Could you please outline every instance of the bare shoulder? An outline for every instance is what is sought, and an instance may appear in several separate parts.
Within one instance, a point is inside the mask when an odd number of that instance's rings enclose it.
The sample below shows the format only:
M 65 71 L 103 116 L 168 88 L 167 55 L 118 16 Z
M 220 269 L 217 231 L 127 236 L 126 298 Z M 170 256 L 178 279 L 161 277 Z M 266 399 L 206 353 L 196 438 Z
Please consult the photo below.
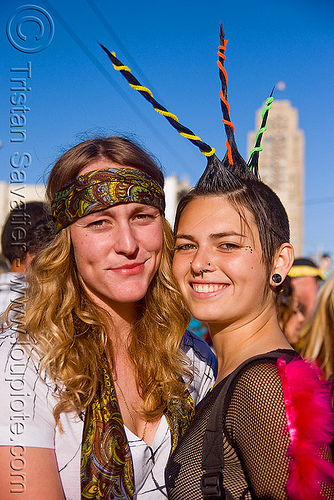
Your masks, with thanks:
M 37 448 L 14 445 L 12 446 L 0 446 L 0 482 L 1 496 L 2 500 L 13 500 L 17 498 L 24 500 L 57 500 L 64 500 L 64 496 L 58 471 L 57 463 L 54 450 L 46 448 Z

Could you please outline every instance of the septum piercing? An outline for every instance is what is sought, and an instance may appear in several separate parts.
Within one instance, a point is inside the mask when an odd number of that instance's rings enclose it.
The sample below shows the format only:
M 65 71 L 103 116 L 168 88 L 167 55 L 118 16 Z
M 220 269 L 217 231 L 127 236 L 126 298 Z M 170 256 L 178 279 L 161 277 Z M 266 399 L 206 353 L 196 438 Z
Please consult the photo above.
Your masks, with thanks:
M 204 270 L 199 270 L 199 274 L 201 274 L 201 278 L 203 278 L 203 275 L 204 273 L 210 271 L 207 269 L 202 269 Z M 191 264 L 192 266 L 192 261 L 190 261 L 190 264 L 192 275 L 194 278 L 196 275 L 195 271 L 193 270 Z M 211 264 L 209 261 L 208 266 L 212 265 Z

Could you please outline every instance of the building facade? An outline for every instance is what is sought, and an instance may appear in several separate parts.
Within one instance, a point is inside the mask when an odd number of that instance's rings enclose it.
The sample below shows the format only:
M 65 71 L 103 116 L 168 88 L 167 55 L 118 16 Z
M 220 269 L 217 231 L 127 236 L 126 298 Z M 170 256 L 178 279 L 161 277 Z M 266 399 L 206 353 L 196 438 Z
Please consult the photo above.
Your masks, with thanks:
M 12 183 L 10 184 L 4 181 L 0 181 L 0 233 L 10 211 L 17 206 L 23 206 L 24 202 L 39 201 L 45 201 L 45 187 L 41 184 L 16 184 Z
M 303 231 L 304 209 L 304 155 L 305 143 L 303 131 L 298 128 L 298 110 L 292 106 L 289 100 L 275 100 L 268 116 L 267 129 L 263 134 L 262 143 L 263 150 L 259 157 L 259 170 L 261 179 L 273 189 L 281 200 L 287 211 L 290 223 L 291 241 L 295 250 L 295 257 L 303 256 Z M 255 125 L 256 131 L 248 133 L 248 152 L 254 147 L 257 132 L 261 126 L 263 105 L 256 113 L 256 121 Z
M 173 228 L 176 213 L 176 209 L 179 201 L 183 196 L 189 192 L 192 186 L 187 179 L 180 180 L 175 173 L 165 178 L 165 187 L 164 187 L 166 202 L 166 207 L 165 214 L 166 218 Z

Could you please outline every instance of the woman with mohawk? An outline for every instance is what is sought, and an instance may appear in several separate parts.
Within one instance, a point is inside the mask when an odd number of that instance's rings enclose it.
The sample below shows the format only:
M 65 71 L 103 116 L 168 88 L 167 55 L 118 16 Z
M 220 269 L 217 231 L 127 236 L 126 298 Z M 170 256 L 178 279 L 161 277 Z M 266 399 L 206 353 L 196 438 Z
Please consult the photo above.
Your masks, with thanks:
M 150 91 L 141 85 L 128 68 L 104 47 L 116 70 L 120 71 L 132 87 L 141 93 L 152 105 L 183 136 L 197 146 L 208 159 L 207 167 L 195 188 L 180 201 L 176 214 L 173 270 L 186 303 L 193 316 L 209 325 L 218 361 L 218 376 L 212 391 L 197 405 L 195 417 L 168 462 L 165 476 L 169 500 L 266 499 L 316 500 L 334 498 L 334 468 L 330 445 L 333 437 L 333 414 L 330 399 L 330 389 L 317 368 L 302 360 L 289 344 L 279 326 L 277 318 L 276 300 L 281 284 L 292 266 L 294 253 L 289 240 L 289 222 L 285 209 L 276 194 L 258 178 L 258 162 L 261 140 L 273 98 L 267 98 L 261 126 L 247 165 L 237 150 L 227 99 L 227 75 L 224 67 L 226 40 L 221 26 L 218 67 L 222 86 L 220 96 L 227 141 L 227 153 L 221 162 L 213 149 L 178 121 L 177 117 L 157 102 Z
M 222 28 L 218 63 L 222 85 L 221 102 L 227 139 L 227 152 L 223 161 L 209 158 L 208 166 L 194 189 L 179 202 L 174 230 L 176 239 L 173 270 L 186 303 L 195 319 L 208 323 L 218 361 L 218 377 L 212 390 L 196 408 L 195 418 L 171 457 L 166 470 L 167 495 L 171 500 L 198 499 L 281 499 L 309 500 L 334 498 L 334 469 L 330 447 L 333 434 L 333 420 L 329 389 L 317 369 L 301 359 L 288 343 L 277 322 L 276 298 L 282 283 L 293 263 L 293 248 L 289 242 L 289 223 L 285 209 L 276 194 L 258 178 L 257 165 L 261 139 L 272 98 L 268 99 L 257 141 L 247 165 L 238 152 L 234 138 L 234 128 L 230 120 L 226 86 L 227 76 L 223 65 L 226 42 Z

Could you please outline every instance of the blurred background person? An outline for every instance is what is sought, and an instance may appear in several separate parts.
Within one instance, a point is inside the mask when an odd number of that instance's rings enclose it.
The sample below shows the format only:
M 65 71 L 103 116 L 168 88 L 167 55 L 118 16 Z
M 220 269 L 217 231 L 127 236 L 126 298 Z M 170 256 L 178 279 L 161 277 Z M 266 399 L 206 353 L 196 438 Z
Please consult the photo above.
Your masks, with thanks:
M 1 274 L 8 271 L 9 270 L 9 266 L 7 261 L 3 255 L 4 254 L 0 253 L 0 274 Z
M 302 333 L 305 317 L 301 310 L 300 304 L 294 295 L 291 283 L 291 278 L 287 275 L 277 296 L 277 312 L 279 325 L 290 344 L 295 347 L 298 344 L 301 333 Z
M 191 320 L 189 324 L 187 329 L 194 333 L 200 337 L 212 348 L 212 341 L 209 330 L 206 324 L 200 321 L 193 317 L 191 317 Z
M 326 279 L 323 273 L 310 258 L 296 258 L 289 274 L 294 295 L 299 303 L 301 311 L 305 318 L 302 328 L 304 330 L 306 327 L 314 312 L 316 296 L 320 285 Z M 303 331 L 300 335 L 301 343 L 297 350 L 301 349 L 305 332 Z
M 45 215 L 42 219 L 38 220 L 31 228 L 27 230 L 26 243 L 27 252 L 25 262 L 25 271 L 27 272 L 29 266 L 34 257 L 42 250 L 48 246 L 53 240 L 55 236 L 54 222 L 51 215 Z
M 334 373 L 334 275 L 332 275 L 321 287 L 318 293 L 316 301 L 316 307 L 312 318 L 311 319 L 305 335 L 303 348 L 301 353 L 303 357 L 313 360 L 316 360 L 327 378 L 328 378 Z
M 51 213 L 45 202 L 27 202 L 12 209 L 8 215 L 2 231 L 1 238 L 2 253 L 8 265 L 8 270 L 0 275 L 0 315 L 6 308 L 10 302 L 22 296 L 25 290 L 25 280 L 27 252 L 27 236 L 36 223 Z
M 326 278 L 326 279 L 330 276 L 332 272 L 332 268 L 331 255 L 327 253 L 323 253 L 319 261 L 319 267 L 323 273 Z

